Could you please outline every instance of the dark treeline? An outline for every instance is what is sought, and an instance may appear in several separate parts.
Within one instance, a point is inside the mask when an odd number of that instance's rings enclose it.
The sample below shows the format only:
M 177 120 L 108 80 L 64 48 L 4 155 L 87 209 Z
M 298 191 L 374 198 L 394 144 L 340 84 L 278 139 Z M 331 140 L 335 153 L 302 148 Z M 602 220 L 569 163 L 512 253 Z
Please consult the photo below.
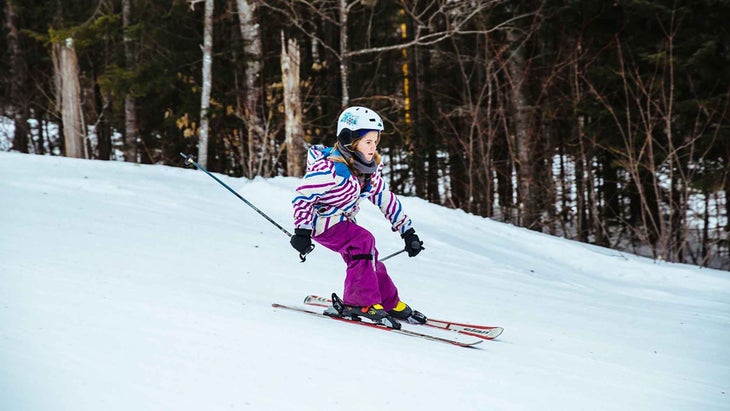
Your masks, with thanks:
M 377 109 L 387 122 L 381 150 L 388 164 L 390 183 L 396 191 L 531 229 L 667 260 L 729 269 L 730 129 L 730 0 L 509 1 L 247 0 L 5 0 L 2 10 L 4 34 L 0 40 L 0 112 L 13 126 L 7 149 L 33 153 L 182 166 L 179 151 L 199 153 L 201 135 L 207 139 L 205 160 L 210 170 L 237 176 L 301 175 L 302 147 L 334 141 L 335 120 L 343 106 L 357 104 Z M 212 47 L 204 48 L 205 4 L 211 5 Z M 202 76 L 205 51 L 212 56 L 212 72 L 208 81 Z M 201 110 L 205 89 L 210 92 L 209 108 Z

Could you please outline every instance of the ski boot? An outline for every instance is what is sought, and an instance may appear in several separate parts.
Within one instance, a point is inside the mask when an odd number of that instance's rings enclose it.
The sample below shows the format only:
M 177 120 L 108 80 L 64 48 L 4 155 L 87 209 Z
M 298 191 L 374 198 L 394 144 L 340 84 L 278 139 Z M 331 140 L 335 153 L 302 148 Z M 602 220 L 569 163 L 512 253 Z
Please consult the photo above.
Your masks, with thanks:
M 420 312 L 412 309 L 405 302 L 399 301 L 397 305 L 391 310 L 387 313 L 392 317 L 398 320 L 405 321 L 411 324 L 425 324 L 427 321 L 427 317 Z
M 364 307 L 347 305 L 334 293 L 332 295 L 332 309 L 328 308 L 324 314 L 337 316 L 360 322 L 362 317 L 366 318 L 376 324 L 382 325 L 390 328 L 397 329 L 401 329 L 401 324 L 387 312 L 383 308 L 381 304 L 376 304 Z

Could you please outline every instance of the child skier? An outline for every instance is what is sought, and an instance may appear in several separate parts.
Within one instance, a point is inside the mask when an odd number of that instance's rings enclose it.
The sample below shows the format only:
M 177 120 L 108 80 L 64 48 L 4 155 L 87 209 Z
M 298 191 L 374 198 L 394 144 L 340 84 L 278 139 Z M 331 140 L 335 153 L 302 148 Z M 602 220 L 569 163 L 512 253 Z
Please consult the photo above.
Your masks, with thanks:
M 398 319 L 414 323 L 424 323 L 426 318 L 399 299 L 398 292 L 383 263 L 379 261 L 374 237 L 368 230 L 356 224 L 355 218 L 363 199 L 367 199 L 379 207 L 392 226 L 392 230 L 399 232 L 405 243 L 405 249 L 410 257 L 416 256 L 424 247 L 396 195 L 389 190 L 381 174 L 383 166 L 377 148 L 383 128 L 382 118 L 371 109 L 359 106 L 346 108 L 340 115 L 337 122 L 337 141 L 333 147 L 318 145 L 311 147 L 308 153 L 307 171 L 293 201 L 295 232 L 290 241 L 291 245 L 303 255 L 310 251 L 313 240 L 331 250 L 340 253 L 347 266 L 344 288 L 342 316 L 365 317 L 377 323 L 399 328 Z

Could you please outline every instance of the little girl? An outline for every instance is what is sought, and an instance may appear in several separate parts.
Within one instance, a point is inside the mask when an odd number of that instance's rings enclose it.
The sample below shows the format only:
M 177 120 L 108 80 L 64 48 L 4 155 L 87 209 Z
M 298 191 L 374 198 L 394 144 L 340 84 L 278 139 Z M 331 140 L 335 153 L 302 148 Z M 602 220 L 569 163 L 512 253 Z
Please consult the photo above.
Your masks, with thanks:
M 391 224 L 393 231 L 398 231 L 405 242 L 405 249 L 410 257 L 416 256 L 424 247 L 396 195 L 390 191 L 382 177 L 381 157 L 377 151 L 380 135 L 384 128 L 381 117 L 371 109 L 359 106 L 346 108 L 340 115 L 337 124 L 337 141 L 334 147 L 314 146 L 308 151 L 307 171 L 302 185 L 295 190 L 297 194 L 293 201 L 295 232 L 290 241 L 291 245 L 303 255 L 311 249 L 312 239 L 330 250 L 340 253 L 347 266 L 343 298 L 344 310 L 339 314 L 350 317 L 364 316 L 377 323 L 399 328 L 398 319 L 414 323 L 424 323 L 426 318 L 399 299 L 398 292 L 383 263 L 379 261 L 374 237 L 368 230 L 356 224 L 355 217 L 364 198 L 377 205 Z

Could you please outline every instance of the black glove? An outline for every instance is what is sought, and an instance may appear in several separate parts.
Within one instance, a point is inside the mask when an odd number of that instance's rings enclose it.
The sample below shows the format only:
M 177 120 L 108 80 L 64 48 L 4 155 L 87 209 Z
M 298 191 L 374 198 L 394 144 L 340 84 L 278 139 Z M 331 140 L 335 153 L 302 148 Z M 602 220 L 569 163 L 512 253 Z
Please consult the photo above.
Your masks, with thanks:
M 423 243 L 415 233 L 415 229 L 411 228 L 401 235 L 405 242 L 405 249 L 410 257 L 414 257 L 420 253 L 423 249 Z
M 294 229 L 295 234 L 290 238 L 290 243 L 294 249 L 296 249 L 300 254 L 304 254 L 310 250 L 312 244 L 311 237 L 312 230 L 308 229 Z

